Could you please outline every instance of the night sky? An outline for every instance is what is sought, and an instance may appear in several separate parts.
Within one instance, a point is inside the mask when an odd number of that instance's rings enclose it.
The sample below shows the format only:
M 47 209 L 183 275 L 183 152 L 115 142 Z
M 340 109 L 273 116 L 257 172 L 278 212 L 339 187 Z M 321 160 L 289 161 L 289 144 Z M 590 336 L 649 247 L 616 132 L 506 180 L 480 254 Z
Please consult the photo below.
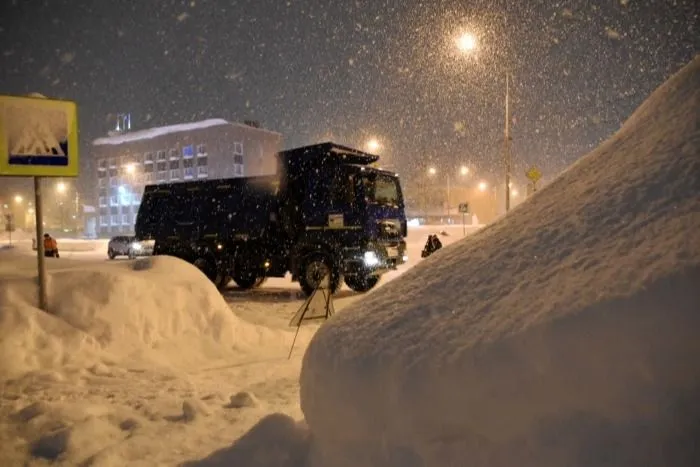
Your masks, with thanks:
M 446 171 L 467 162 L 479 176 L 492 178 L 501 171 L 505 69 L 513 71 L 513 150 L 516 174 L 535 163 L 549 176 L 562 170 L 614 132 L 647 95 L 699 52 L 698 8 L 694 0 L 525 1 L 389 0 L 192 0 L 94 0 L 2 0 L 0 8 L 0 93 L 23 94 L 34 91 L 53 97 L 78 101 L 82 157 L 89 157 L 89 142 L 114 127 L 114 113 L 131 112 L 133 129 L 218 117 L 234 120 L 257 119 L 266 127 L 284 134 L 286 148 L 329 139 L 361 147 L 371 135 L 378 138 L 403 174 L 434 164 Z M 462 30 L 478 35 L 479 49 L 471 55 L 457 50 L 455 39 Z M 7 192 L 11 187 L 5 178 L 0 183 Z

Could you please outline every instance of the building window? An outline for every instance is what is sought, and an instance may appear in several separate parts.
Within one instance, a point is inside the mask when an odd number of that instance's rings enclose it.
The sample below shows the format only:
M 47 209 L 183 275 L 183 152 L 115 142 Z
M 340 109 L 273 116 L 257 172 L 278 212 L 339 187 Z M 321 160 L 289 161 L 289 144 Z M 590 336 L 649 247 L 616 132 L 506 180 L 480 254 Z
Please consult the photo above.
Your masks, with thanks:
M 106 196 L 100 196 L 99 199 L 99 206 L 102 207 L 107 206 L 107 201 Z
M 106 178 L 103 177 L 98 179 L 98 187 L 101 188 L 105 187 L 106 185 Z
M 111 187 L 115 187 L 119 185 L 118 184 L 119 179 L 116 177 L 110 179 L 110 185 Z
M 109 160 L 109 164 L 110 168 L 115 168 L 116 166 L 116 159 L 114 158 L 110 158 Z
M 234 164 L 241 165 L 243 165 L 243 156 L 241 155 L 234 155 Z
M 244 174 L 244 169 L 243 165 L 234 165 L 234 174 L 239 176 L 243 176 Z
M 188 168 L 190 168 L 194 166 L 194 164 L 193 160 L 189 159 L 183 161 L 183 167 Z
M 136 206 L 138 206 L 139 205 L 141 201 L 141 197 L 139 194 L 135 193 L 133 195 L 132 204 Z
M 205 144 L 199 144 L 197 147 L 197 155 L 200 156 L 205 156 L 207 153 Z
M 110 205 L 113 206 L 118 206 L 118 196 L 114 196 L 114 195 L 110 197 Z
M 237 155 L 243 155 L 243 143 L 241 142 L 235 142 L 234 145 L 234 154 Z
M 110 168 L 108 173 L 110 177 L 117 177 L 118 175 L 118 169 L 116 168 Z
M 171 160 L 180 158 L 179 157 L 179 151 L 176 149 L 174 148 L 169 150 L 169 157 Z
M 173 180 L 178 180 L 180 177 L 180 170 L 178 169 L 172 169 L 174 170 L 170 170 L 170 179 Z
M 119 215 L 117 214 L 112 214 L 111 217 L 111 224 L 112 226 L 119 225 Z
M 179 169 L 180 165 L 180 161 L 178 160 L 171 160 L 170 163 L 170 169 Z
M 152 163 L 144 166 L 144 171 L 146 174 L 150 174 L 154 172 L 154 167 Z
M 107 176 L 107 172 L 102 170 L 98 172 L 98 178 L 101 179 L 105 178 Z
M 190 158 L 194 156 L 194 150 L 192 145 L 186 145 L 188 146 L 183 146 L 182 151 L 183 157 L 186 158 Z
M 162 172 L 160 171 L 165 171 L 167 168 L 167 162 L 161 161 L 157 163 L 157 171 Z
M 144 183 L 148 183 L 149 184 L 153 182 L 154 178 L 152 171 L 153 172 L 151 169 L 150 173 L 148 173 L 144 174 Z
M 197 166 L 201 167 L 203 166 L 207 166 L 207 163 L 208 159 L 205 155 L 205 157 L 201 157 L 197 159 Z
M 166 181 L 167 173 L 166 171 L 159 171 L 157 174 L 157 182 L 164 182 Z
M 197 171 L 198 177 L 203 178 L 207 177 L 208 173 L 208 167 L 204 166 L 199 166 Z
M 157 161 L 167 160 L 166 159 L 166 153 L 164 150 L 160 150 L 158 151 L 157 152 Z
M 98 163 L 98 170 L 103 171 L 107 169 L 107 162 L 105 159 L 101 159 Z
M 103 226 L 108 226 L 109 224 L 109 216 L 107 215 L 101 215 L 100 218 L 100 225 Z
M 152 152 L 148 152 L 144 154 L 144 163 L 153 163 L 153 157 L 154 157 Z
M 129 225 L 129 214 L 122 214 L 122 225 Z
M 184 177 L 186 179 L 192 178 L 194 177 L 195 169 L 192 167 L 185 167 L 187 168 L 183 169 Z

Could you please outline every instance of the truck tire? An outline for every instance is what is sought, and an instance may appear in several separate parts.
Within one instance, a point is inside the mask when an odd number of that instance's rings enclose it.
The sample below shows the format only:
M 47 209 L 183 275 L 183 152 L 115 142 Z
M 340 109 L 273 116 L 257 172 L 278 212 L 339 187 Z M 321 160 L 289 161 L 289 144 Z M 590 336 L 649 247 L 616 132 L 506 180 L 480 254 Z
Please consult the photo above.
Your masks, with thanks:
M 355 275 L 353 276 L 348 276 L 344 278 L 345 284 L 352 290 L 356 292 L 363 293 L 368 291 L 374 288 L 378 283 L 380 279 L 380 276 L 371 276 Z
M 192 264 L 205 274 L 208 279 L 214 283 L 216 287 L 220 289 L 227 285 L 230 280 L 230 277 L 218 269 L 216 262 L 214 258 L 204 257 L 198 257 Z
M 232 278 L 238 287 L 242 289 L 250 289 L 256 287 L 260 281 L 260 279 L 254 275 L 243 271 L 238 272 L 234 271 Z
M 114 260 L 116 257 L 117 256 L 114 250 L 110 248 L 108 250 L 108 257 L 110 260 Z
M 304 293 L 309 297 L 316 289 L 325 275 L 330 274 L 330 292 L 334 293 L 340 288 L 341 279 L 339 269 L 327 256 L 321 253 L 313 253 L 302 260 L 300 271 L 299 280 L 300 285 Z

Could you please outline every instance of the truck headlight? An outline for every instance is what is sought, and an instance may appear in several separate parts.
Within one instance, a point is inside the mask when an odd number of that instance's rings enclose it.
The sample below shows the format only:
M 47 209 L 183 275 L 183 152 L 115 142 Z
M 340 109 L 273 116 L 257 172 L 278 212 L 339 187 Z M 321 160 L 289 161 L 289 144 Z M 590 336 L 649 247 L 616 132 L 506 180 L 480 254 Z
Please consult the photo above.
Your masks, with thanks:
M 376 253 L 377 252 L 372 251 L 368 251 L 364 253 L 364 255 L 363 259 L 365 266 L 371 267 L 380 264 L 380 262 L 379 258 Z
M 135 242 L 136 243 L 132 243 L 131 248 L 135 251 L 140 251 L 144 248 L 143 247 L 141 243 Z

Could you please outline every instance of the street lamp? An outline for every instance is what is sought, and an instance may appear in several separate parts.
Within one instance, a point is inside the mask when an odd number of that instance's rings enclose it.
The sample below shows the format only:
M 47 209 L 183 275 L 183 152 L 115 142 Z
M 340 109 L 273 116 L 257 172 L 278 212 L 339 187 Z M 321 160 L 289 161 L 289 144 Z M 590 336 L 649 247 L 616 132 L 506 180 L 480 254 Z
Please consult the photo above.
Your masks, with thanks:
M 510 192 L 509 188 L 510 184 L 512 159 L 511 161 L 511 151 L 510 110 L 510 72 L 506 66 L 505 75 L 506 80 L 505 99 L 505 114 L 504 137 L 504 152 L 505 174 L 505 205 L 506 213 L 510 208 Z M 476 38 L 473 34 L 467 33 L 463 33 L 457 40 L 457 46 L 459 50 L 466 53 L 470 53 L 476 50 L 478 46 Z
M 132 175 L 135 173 L 136 169 L 136 168 L 135 164 L 131 163 L 129 163 L 124 166 L 124 167 L 127 174 Z
M 462 166 L 460 169 L 460 174 L 463 176 L 465 176 L 469 174 L 469 168 L 466 166 Z
M 59 194 L 61 194 L 65 193 L 67 189 L 67 184 L 66 186 L 65 182 L 58 182 L 56 185 L 56 189 Z
M 375 138 L 371 138 L 366 144 L 367 149 L 371 152 L 375 153 L 381 149 L 381 145 L 379 141 Z
M 23 202 L 23 197 L 20 195 L 15 195 L 14 198 L 15 203 L 19 204 Z
M 456 42 L 459 50 L 463 52 L 469 52 L 474 51 L 477 47 L 477 42 L 476 38 L 473 34 L 469 33 L 464 33 L 458 37 Z
M 485 181 L 481 181 L 478 185 L 478 190 L 482 192 L 486 191 L 488 189 L 488 185 Z

